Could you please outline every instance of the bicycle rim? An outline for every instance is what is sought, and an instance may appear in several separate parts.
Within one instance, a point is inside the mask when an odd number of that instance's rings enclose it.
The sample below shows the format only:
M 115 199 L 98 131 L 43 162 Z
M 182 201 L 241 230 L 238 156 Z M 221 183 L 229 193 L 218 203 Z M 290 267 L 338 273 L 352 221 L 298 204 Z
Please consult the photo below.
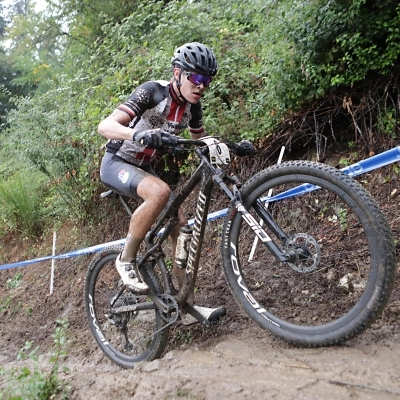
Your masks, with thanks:
M 159 357 L 164 350 L 168 336 L 168 328 L 162 328 L 166 323 L 162 318 L 159 311 L 155 309 L 125 312 L 120 314 L 115 314 L 110 311 L 111 302 L 121 289 L 122 282 L 115 266 L 115 260 L 118 254 L 122 251 L 122 247 L 112 247 L 104 250 L 96 255 L 89 266 L 85 288 L 85 306 L 87 316 L 92 333 L 101 349 L 112 361 L 125 368 L 132 368 L 136 362 L 145 360 L 149 361 Z M 147 297 L 135 295 L 125 289 L 114 303 L 113 308 L 125 306 L 140 305 L 149 301 Z M 146 282 L 155 293 L 161 293 L 160 284 L 153 271 L 149 268 L 143 271 L 143 276 Z
M 252 318 L 276 335 L 295 344 L 310 346 L 337 344 L 361 332 L 377 318 L 389 299 L 395 271 L 394 245 L 388 224 L 374 202 L 359 184 L 337 171 L 321 164 L 305 162 L 288 162 L 279 169 L 275 167 L 257 175 L 243 189 L 244 204 L 256 221 L 260 223 L 260 217 L 252 207 L 257 199 L 261 200 L 288 237 L 283 243 L 273 237 L 274 241 L 287 252 L 296 251 L 298 259 L 290 263 L 280 263 L 259 240 L 257 245 L 247 238 L 255 237 L 254 232 L 232 208 L 228 214 L 223 249 L 226 273 L 231 289 L 241 305 Z M 301 195 L 287 196 L 288 190 L 312 184 L 319 187 Z M 265 202 L 271 198 L 276 201 Z

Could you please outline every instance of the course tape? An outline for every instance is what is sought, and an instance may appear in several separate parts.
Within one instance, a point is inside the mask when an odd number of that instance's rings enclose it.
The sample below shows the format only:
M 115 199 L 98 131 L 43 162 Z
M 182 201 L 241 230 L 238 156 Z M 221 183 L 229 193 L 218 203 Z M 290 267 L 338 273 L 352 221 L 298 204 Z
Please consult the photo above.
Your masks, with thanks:
M 400 160 L 400 146 L 397 147 L 380 154 L 371 157 L 367 159 L 351 165 L 342 169 L 341 171 L 352 177 L 365 173 L 369 172 Z M 271 202 L 280 200 L 291 197 L 310 192 L 319 188 L 319 187 L 314 185 L 305 183 L 299 186 L 278 194 L 269 198 L 266 197 L 261 200 Z
M 356 163 L 342 169 L 343 172 L 352 177 L 383 167 L 392 163 L 400 161 L 400 145 L 394 148 L 382 153 Z M 125 243 L 125 239 L 121 239 L 116 241 L 106 243 L 54 256 L 48 256 L 15 263 L 1 265 L 0 270 L 22 267 L 41 262 L 54 259 L 66 259 L 97 252 L 107 247 L 114 245 L 122 245 Z M 319 188 L 314 185 L 304 184 L 287 192 L 281 193 L 268 199 L 269 202 L 296 195 L 302 194 Z M 228 208 L 227 208 L 208 214 L 207 220 L 210 221 L 226 216 Z M 193 225 L 194 219 L 188 221 L 189 225 Z

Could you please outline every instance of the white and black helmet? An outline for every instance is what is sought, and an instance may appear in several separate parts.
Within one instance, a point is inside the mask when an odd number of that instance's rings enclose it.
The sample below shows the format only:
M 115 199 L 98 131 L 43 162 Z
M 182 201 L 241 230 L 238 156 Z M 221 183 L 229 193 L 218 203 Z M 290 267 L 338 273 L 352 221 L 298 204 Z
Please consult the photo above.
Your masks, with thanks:
M 193 71 L 203 75 L 214 77 L 216 75 L 218 70 L 218 65 L 214 54 L 212 50 L 203 44 L 196 42 L 191 43 L 187 43 L 176 49 L 174 55 L 171 60 L 172 65 L 181 67 L 187 71 Z

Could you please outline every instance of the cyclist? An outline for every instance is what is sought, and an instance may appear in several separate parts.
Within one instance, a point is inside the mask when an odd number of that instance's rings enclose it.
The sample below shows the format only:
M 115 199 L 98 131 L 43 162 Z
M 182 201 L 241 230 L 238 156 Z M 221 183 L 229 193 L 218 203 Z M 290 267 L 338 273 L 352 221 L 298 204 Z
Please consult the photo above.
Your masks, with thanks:
M 124 248 L 116 261 L 116 267 L 125 285 L 136 294 L 145 294 L 150 290 L 135 265 L 137 253 L 140 245 L 158 216 L 173 195 L 168 185 L 157 176 L 151 166 L 151 162 L 162 145 L 162 136 L 178 135 L 188 127 L 192 139 L 198 139 L 206 135 L 202 122 L 202 109 L 200 100 L 218 70 L 218 65 L 213 51 L 202 43 L 192 42 L 177 48 L 172 58 L 173 76 L 171 81 L 149 81 L 138 86 L 127 100 L 123 103 L 99 124 L 98 132 L 107 139 L 106 151 L 101 164 L 100 177 L 103 183 L 122 195 L 139 197 L 143 201 L 132 215 Z M 181 286 L 183 282 L 185 271 L 178 268 L 175 263 L 175 248 L 180 226 L 186 225 L 187 220 L 179 209 L 179 222 L 171 235 L 173 267 L 173 272 Z M 225 314 L 225 307 L 220 307 L 216 309 L 194 306 L 205 319 L 214 320 Z M 197 322 L 187 313 L 186 318 L 188 323 Z M 188 301 L 192 303 L 194 295 L 190 294 Z

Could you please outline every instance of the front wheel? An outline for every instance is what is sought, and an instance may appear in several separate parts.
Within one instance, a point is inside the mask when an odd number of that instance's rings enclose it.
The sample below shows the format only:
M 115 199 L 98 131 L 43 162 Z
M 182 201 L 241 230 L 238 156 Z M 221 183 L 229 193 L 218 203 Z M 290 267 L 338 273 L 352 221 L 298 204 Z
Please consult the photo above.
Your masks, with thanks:
M 393 286 L 395 270 L 395 247 L 389 226 L 379 208 L 362 186 L 338 170 L 319 163 L 293 161 L 269 168 L 253 176 L 242 188 L 243 204 L 251 215 L 244 219 L 235 206 L 230 206 L 224 226 L 222 246 L 225 273 L 230 287 L 238 302 L 249 316 L 275 335 L 294 344 L 305 346 L 318 346 L 338 344 L 362 332 L 376 320 L 387 303 Z M 269 252 L 262 239 L 255 243 L 255 230 L 250 228 L 252 218 L 261 224 L 283 253 L 292 256 L 290 262 L 281 262 Z M 282 229 L 279 239 L 273 236 L 270 229 L 266 228 L 257 202 L 271 214 L 276 224 Z
M 149 361 L 161 356 L 167 343 L 168 335 L 167 322 L 160 312 L 149 300 L 147 296 L 133 294 L 127 290 L 122 290 L 122 281 L 115 267 L 115 261 L 118 255 L 124 249 L 120 245 L 106 248 L 95 255 L 88 268 L 85 285 L 85 308 L 90 328 L 100 348 L 114 363 L 126 368 L 131 368 L 139 361 Z M 151 266 L 142 270 L 143 277 L 153 293 L 162 294 L 161 284 Z M 139 311 L 128 310 L 134 306 L 138 307 Z M 119 310 L 115 314 L 111 310 Z

